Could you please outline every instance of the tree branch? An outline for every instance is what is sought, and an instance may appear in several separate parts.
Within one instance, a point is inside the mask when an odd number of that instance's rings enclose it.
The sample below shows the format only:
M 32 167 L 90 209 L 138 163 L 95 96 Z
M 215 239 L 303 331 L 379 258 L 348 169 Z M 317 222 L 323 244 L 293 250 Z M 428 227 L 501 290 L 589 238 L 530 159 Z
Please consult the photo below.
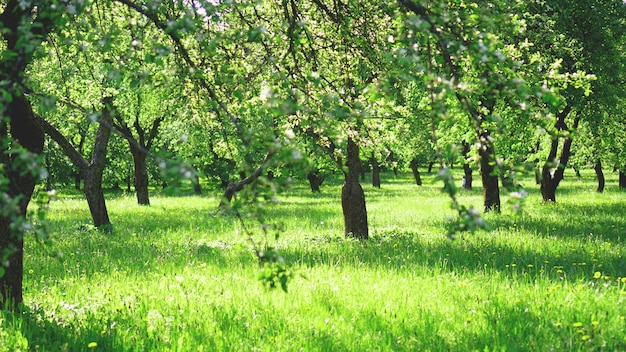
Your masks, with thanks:
M 179 36 L 177 31 L 172 30 L 168 26 L 167 22 L 160 20 L 156 14 L 152 12 L 144 6 L 136 4 L 128 0 L 114 0 L 124 5 L 129 7 L 147 18 L 158 28 L 173 41 L 179 52 L 185 62 L 193 72 L 196 72 L 195 77 L 198 81 L 201 87 L 205 89 L 209 96 L 226 115 L 234 125 L 239 134 L 242 141 L 247 142 L 243 128 L 241 125 L 239 118 L 230 113 L 229 109 L 227 107 L 218 97 L 212 86 L 203 78 L 198 76 L 198 72 L 203 72 L 191 58 L 188 51 L 182 42 L 182 38 Z
M 45 133 L 49 135 L 63 150 L 75 166 L 84 172 L 89 169 L 89 163 L 61 133 L 53 126 L 47 121 L 37 114 L 34 114 L 34 119 L 35 123 L 39 125 Z

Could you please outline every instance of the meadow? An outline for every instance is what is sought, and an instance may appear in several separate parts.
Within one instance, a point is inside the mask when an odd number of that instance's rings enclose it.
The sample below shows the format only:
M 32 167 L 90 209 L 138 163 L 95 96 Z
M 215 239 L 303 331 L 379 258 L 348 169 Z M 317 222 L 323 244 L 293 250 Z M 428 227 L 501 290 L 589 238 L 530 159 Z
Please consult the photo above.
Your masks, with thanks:
M 458 236 L 453 242 L 446 238 L 445 220 L 454 214 L 433 175 L 424 175 L 425 186 L 414 186 L 409 174 L 384 174 L 381 190 L 364 183 L 372 238 L 366 242 L 344 239 L 340 201 L 340 182 L 327 179 L 320 194 L 312 194 L 303 181 L 280 197 L 280 204 L 267 209 L 272 221 L 283 223 L 284 230 L 275 244 L 294 274 L 287 292 L 265 288 L 258 279 L 259 266 L 235 216 L 216 213 L 217 197 L 209 196 L 153 194 L 150 207 L 139 207 L 133 194 L 109 193 L 108 207 L 114 224 L 112 233 L 92 229 L 86 202 L 70 191 L 58 190 L 59 199 L 51 204 L 49 217 L 52 241 L 48 246 L 27 237 L 25 265 L 25 302 L 29 309 L 20 315 L 4 312 L 0 315 L 0 351 L 520 351 L 626 351 L 626 192 L 617 189 L 616 175 L 608 174 L 606 192 L 598 195 L 593 172 L 585 172 L 580 180 L 568 171 L 553 204 L 543 204 L 537 186 L 529 179 L 524 182 L 529 194 L 521 217 L 505 206 L 501 214 L 487 214 L 493 230 Z M 474 190 L 461 192 L 461 202 L 480 207 L 482 198 L 479 179 Z

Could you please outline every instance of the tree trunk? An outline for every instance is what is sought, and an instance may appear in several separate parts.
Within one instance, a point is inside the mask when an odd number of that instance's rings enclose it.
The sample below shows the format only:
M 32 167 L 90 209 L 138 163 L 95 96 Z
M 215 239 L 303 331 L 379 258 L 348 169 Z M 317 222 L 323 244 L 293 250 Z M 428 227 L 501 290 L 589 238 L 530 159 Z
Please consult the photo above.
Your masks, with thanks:
M 226 188 L 221 200 L 220 201 L 218 208 L 222 210 L 228 208 L 233 198 L 237 191 L 243 189 L 243 185 L 242 187 L 238 189 L 237 184 L 241 183 L 239 182 L 235 183 L 232 183 L 228 184 L 227 188 Z
M 470 149 L 470 144 L 464 140 L 463 145 L 462 153 L 464 160 L 463 166 L 464 172 L 464 181 L 462 184 L 463 189 L 471 190 L 473 185 L 473 178 L 472 171 L 473 171 L 470 165 L 466 162 L 467 158 L 467 154 L 469 153 Z
M 136 137 L 129 126 L 119 113 L 116 112 L 113 117 L 117 122 L 116 129 L 125 137 L 129 144 L 129 148 L 133 159 L 134 170 L 133 171 L 133 182 L 135 189 L 138 205 L 150 205 L 149 194 L 149 184 L 146 160 L 150 152 L 152 144 L 158 133 L 159 126 L 166 116 L 157 117 L 153 122 L 150 130 L 147 134 L 140 122 L 141 95 L 137 93 L 137 112 L 133 125 Z M 127 188 L 130 190 L 130 186 Z
M 31 172 L 13 168 L 15 164 L 14 156 L 5 154 L 7 150 L 4 146 L 0 158 L 5 166 L 2 171 L 9 182 L 7 186 L 7 195 L 13 199 L 20 197 L 17 206 L 17 214 L 1 214 L 0 219 L 0 256 L 2 260 L 4 275 L 0 275 L 0 306 L 6 306 L 12 309 L 17 309 L 23 301 L 23 277 L 24 233 L 20 231 L 21 227 L 12 227 L 16 220 L 13 216 L 25 217 L 28 205 L 32 196 L 37 179 Z M 0 122 L 1 127 L 0 138 L 8 138 L 9 131 L 13 140 L 18 142 L 28 151 L 35 154 L 43 153 L 44 135 L 41 129 L 35 124 L 32 110 L 30 104 L 24 96 L 17 96 L 6 108 L 4 114 L 8 117 L 10 125 L 8 130 L 4 122 Z
M 84 191 L 91 213 L 93 222 L 95 227 L 105 226 L 109 226 L 110 222 L 103 192 L 102 185 L 103 173 L 105 166 L 107 149 L 113 123 L 112 114 L 114 109 L 113 104 L 113 100 L 110 96 L 103 99 L 103 110 L 99 118 L 99 125 L 97 130 L 91 162 L 87 170 L 83 170 L 84 176 Z
M 348 171 L 344 174 L 345 180 L 341 194 L 344 223 L 344 233 L 346 237 L 351 237 L 363 240 L 368 239 L 369 235 L 366 205 L 364 192 L 359 182 L 358 176 L 362 166 L 359 157 L 359 148 L 353 140 L 349 138 L 347 144 L 347 157 L 346 164 Z
M 512 178 L 510 173 L 506 174 L 502 173 L 500 175 L 500 180 L 503 188 L 510 191 L 516 188 L 515 187 L 514 179 Z
M 253 182 L 258 179 L 261 175 L 263 170 L 269 162 L 274 153 L 271 152 L 266 154 L 263 162 L 247 177 L 237 182 L 233 182 L 228 184 L 222 197 L 219 204 L 218 209 L 223 210 L 228 209 L 233 198 L 235 194 L 243 189 L 247 185 Z M 240 176 L 245 173 L 240 171 Z
M 396 178 L 398 175 L 398 163 L 396 159 L 395 154 L 393 151 L 390 151 L 388 156 L 386 160 L 391 164 L 394 175 Z
M 142 150 L 133 144 L 129 142 L 130 150 L 133 157 L 134 173 L 133 181 L 137 199 L 138 205 L 150 205 L 149 194 L 149 184 L 146 160 L 147 156 Z
M 535 166 L 534 171 L 535 181 L 537 185 L 540 185 L 542 179 L 541 172 L 538 166 Z M 537 163 L 538 165 L 538 160 Z
M 464 164 L 463 166 L 464 170 L 464 180 L 463 188 L 468 190 L 472 190 L 473 184 L 473 171 L 469 164 L 465 163 Z
M 196 171 L 193 176 L 192 181 L 195 195 L 201 195 L 202 193 L 202 189 L 200 184 L 199 177 L 196 169 Z
M 46 191 L 50 191 L 54 189 L 53 184 L 53 178 L 51 174 L 50 173 L 46 179 L 45 178 Z M 49 153 L 45 153 L 44 159 L 44 163 L 46 170 L 51 170 L 50 160 Z
M 559 184 L 563 179 L 564 171 L 571 153 L 572 138 L 568 136 L 564 140 L 560 158 L 557 163 L 557 165 L 553 165 L 555 161 L 559 142 L 558 138 L 554 139 L 552 142 L 550 151 L 547 159 L 543 166 L 540 188 L 542 196 L 544 202 L 556 202 L 556 190 Z M 565 124 L 565 118 L 571 110 L 571 106 L 567 106 L 558 116 L 555 126 L 559 131 L 567 130 L 567 126 Z M 579 121 L 580 113 L 577 112 L 573 125 L 573 130 L 577 129 Z M 556 166 L 553 172 L 552 170 L 552 166 Z
M 372 168 L 371 172 L 372 174 L 372 186 L 378 188 L 382 187 L 381 186 L 380 177 L 380 167 L 373 153 L 372 154 L 371 158 L 370 156 L 370 161 Z
M 90 167 L 90 169 L 85 172 L 84 181 L 84 192 L 91 214 L 94 226 L 99 227 L 103 225 L 110 225 L 110 222 L 103 192 L 102 185 L 102 172 Z
M 427 172 L 430 173 L 432 172 L 432 169 L 435 163 L 434 162 L 430 162 L 428 165 L 428 167 Z
M 417 158 L 416 160 L 415 158 L 411 160 L 410 165 L 415 181 L 417 186 L 422 186 L 422 182 L 420 173 L 419 172 Z
M 80 170 L 74 173 L 73 172 L 74 180 L 74 187 L 76 190 L 80 190 L 81 185 L 81 181 L 83 177 L 83 176 Z
M 78 167 L 84 179 L 84 191 L 95 227 L 106 225 L 110 225 L 108 214 L 102 189 L 102 182 L 103 172 L 105 165 L 107 148 L 110 137 L 112 122 L 112 114 L 114 110 L 112 103 L 112 98 L 106 97 L 103 101 L 104 107 L 99 120 L 99 126 L 97 131 L 93 150 L 91 163 L 87 161 L 56 128 L 39 116 L 35 114 L 35 121 L 54 141 L 58 143 L 75 166 Z
M 323 182 L 324 179 L 324 175 L 319 173 L 319 169 L 314 171 L 309 171 L 307 174 L 307 178 L 309 182 L 310 186 L 312 192 L 320 192 L 320 187 Z
M 498 175 L 496 174 L 494 165 L 495 161 L 495 151 L 491 143 L 488 142 L 490 135 L 489 131 L 486 130 L 481 133 L 480 138 L 483 143 L 482 147 L 478 151 L 480 157 L 481 177 L 483 186 L 484 204 L 484 212 L 494 211 L 499 212 L 501 207 Z
M 601 162 L 599 159 L 595 165 L 594 164 L 594 169 L 597 176 L 598 181 L 597 192 L 601 194 L 604 190 L 605 186 L 605 177 L 602 168 Z
M 367 165 L 364 166 L 360 159 L 359 158 L 359 166 L 360 164 L 359 172 L 361 180 L 362 181 L 364 182 L 366 179 L 366 169 Z
M 619 172 L 619 188 L 621 189 L 626 188 L 626 172 L 625 172 L 621 170 Z

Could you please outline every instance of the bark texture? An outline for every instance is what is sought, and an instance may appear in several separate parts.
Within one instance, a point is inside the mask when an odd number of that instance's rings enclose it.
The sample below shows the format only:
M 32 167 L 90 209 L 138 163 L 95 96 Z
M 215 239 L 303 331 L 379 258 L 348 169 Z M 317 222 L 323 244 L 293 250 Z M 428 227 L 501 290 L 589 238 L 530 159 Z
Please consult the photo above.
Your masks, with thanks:
M 96 135 L 92 157 L 88 170 L 84 170 L 85 177 L 84 182 L 84 193 L 86 197 L 95 227 L 99 227 L 103 225 L 110 225 L 109 218 L 102 187 L 102 180 L 106 159 L 107 148 L 111 133 L 113 106 L 113 98 L 107 97 L 103 99 L 104 107 L 99 119 L 99 126 Z
M 344 184 L 342 188 L 342 209 L 344 221 L 344 233 L 346 237 L 352 237 L 360 239 L 369 239 L 367 214 L 365 198 L 363 190 L 359 182 L 359 175 L 363 173 L 363 167 L 359 155 L 359 148 L 352 138 L 349 138 L 347 144 L 347 159 L 345 165 L 343 163 L 337 152 L 338 148 L 332 139 L 321 135 L 311 126 L 303 130 L 309 136 L 314 138 L 341 170 L 344 170 Z
M 556 202 L 556 190 L 559 184 L 563 179 L 565 168 L 567 165 L 571 152 L 572 139 L 569 135 L 564 139 L 559 160 L 556 159 L 559 145 L 559 138 L 553 139 L 548 157 L 542 168 L 540 189 L 542 196 L 544 202 Z M 567 106 L 562 112 L 558 114 L 555 126 L 559 131 L 567 131 L 568 127 L 564 121 L 571 111 L 571 107 Z M 573 124 L 573 130 L 577 129 L 579 121 L 579 112 L 576 113 Z
M 149 183 L 146 160 L 152 146 L 153 142 L 158 134 L 158 130 L 165 116 L 159 117 L 153 121 L 151 128 L 147 131 L 143 128 L 140 122 L 140 116 L 138 112 L 133 123 L 133 129 L 128 125 L 119 113 L 114 114 L 115 126 L 118 129 L 128 142 L 130 151 L 133 157 L 134 174 L 133 181 L 138 205 L 150 205 L 149 192 Z M 141 100 L 139 94 L 137 106 L 141 106 Z
M 23 301 L 23 267 L 24 245 L 23 239 L 24 233 L 10 227 L 15 220 L 10 216 L 0 216 L 0 255 L 3 265 L 4 275 L 0 276 L 0 306 L 5 306 L 15 310 Z M 7 137 L 9 131 L 12 138 L 31 153 L 39 154 L 43 151 L 44 141 L 44 135 L 40 128 L 34 123 L 34 116 L 30 104 L 25 97 L 22 95 L 13 99 L 4 112 L 9 119 L 9 128 L 3 123 L 0 132 L 1 137 Z M 3 147 L 1 159 L 5 167 L 2 172 L 9 181 L 7 193 L 11 198 L 21 197 L 17 205 L 17 215 L 22 217 L 26 215 L 28 205 L 32 196 L 37 179 L 32 173 L 14 168 L 16 156 L 6 154 L 7 148 Z
M 133 185 L 135 189 L 137 201 L 138 205 L 150 205 L 149 193 L 148 189 L 149 183 L 146 160 L 147 154 L 137 146 L 129 142 L 130 146 L 130 150 L 133 158 L 134 175 L 133 180 Z
M 359 182 L 359 174 L 362 167 L 359 157 L 359 146 L 349 137 L 347 145 L 347 158 L 346 162 L 347 170 L 344 175 L 345 179 L 341 194 L 343 215 L 344 219 L 344 233 L 346 237 L 353 237 L 359 239 L 364 240 L 369 238 L 367 214 L 365 196 L 362 188 Z
M 8 182 L 4 190 L 7 196 L 14 199 L 20 197 L 15 209 L 0 212 L 0 262 L 5 272 L 0 278 L 0 308 L 16 309 L 20 307 L 23 300 L 22 294 L 23 276 L 23 233 L 16 219 L 25 215 L 38 177 L 27 171 L 19 158 L 20 153 L 7 153 L 12 147 L 3 142 L 15 141 L 31 153 L 38 154 L 42 152 L 44 143 L 44 134 L 34 121 L 34 115 L 30 104 L 23 93 L 23 79 L 25 70 L 50 30 L 54 30 L 55 22 L 62 14 L 65 6 L 57 3 L 55 8 L 45 1 L 41 2 L 26 2 L 18 0 L 6 0 L 0 10 L 0 17 L 3 54 L 0 58 L 0 82 L 3 92 L 0 102 L 0 159 L 2 176 Z
M 38 126 L 56 142 L 57 142 L 72 162 L 80 171 L 83 176 L 84 184 L 84 193 L 88 203 L 94 226 L 99 227 L 103 225 L 110 225 L 110 223 L 102 186 L 102 180 L 106 159 L 107 148 L 110 137 L 112 122 L 112 115 L 114 111 L 112 103 L 112 98 L 108 97 L 103 99 L 104 107 L 99 119 L 99 124 L 93 149 L 91 161 L 87 161 L 83 156 L 56 128 L 39 116 L 35 115 L 35 120 Z

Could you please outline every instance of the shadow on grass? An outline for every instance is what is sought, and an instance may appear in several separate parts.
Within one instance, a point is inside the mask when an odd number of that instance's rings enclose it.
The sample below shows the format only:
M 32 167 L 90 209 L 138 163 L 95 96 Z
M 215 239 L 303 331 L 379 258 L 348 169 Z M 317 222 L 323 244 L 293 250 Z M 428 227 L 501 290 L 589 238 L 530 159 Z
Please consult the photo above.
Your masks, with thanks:
M 624 214 L 624 205 L 615 203 L 587 205 L 546 203 L 539 206 L 541 212 L 520 217 L 500 216 L 492 217 L 488 220 L 498 229 L 511 229 L 517 227 L 540 237 L 591 239 L 596 239 L 616 244 L 621 244 L 626 233 L 626 218 Z
M 89 350 L 106 351 L 134 351 L 133 346 L 124 346 L 114 341 L 120 341 L 115 338 L 115 323 L 111 327 L 112 322 L 118 323 L 123 322 L 123 315 L 100 317 L 92 315 L 92 319 L 81 320 L 80 326 L 74 326 L 55 317 L 48 317 L 42 310 L 36 308 L 17 313 L 5 311 L 0 312 L 4 327 L 9 332 L 14 333 L 18 332 L 25 341 L 9 347 L 15 347 L 15 350 L 22 350 L 18 347 L 24 347 L 28 350 L 37 351 L 85 351 Z M 19 344 L 28 342 L 26 347 Z M 76 324 L 75 319 L 71 323 Z
M 379 268 L 385 271 L 412 272 L 417 267 L 438 272 L 473 273 L 491 274 L 497 272 L 514 279 L 529 282 L 541 278 L 559 281 L 568 281 L 574 283 L 582 277 L 591 278 L 601 263 L 603 275 L 615 278 L 626 276 L 626 261 L 622 255 L 604 253 L 596 254 L 581 247 L 569 252 L 559 254 L 531 247 L 516 248 L 494 238 L 482 236 L 465 240 L 459 239 L 452 241 L 429 241 L 416 234 L 390 231 L 373 237 L 366 243 L 350 240 L 320 238 L 314 239 L 310 245 L 297 248 L 290 247 L 281 249 L 280 253 L 285 257 L 286 261 L 306 267 L 331 266 L 340 268 L 345 266 Z
M 373 235 L 371 240 L 364 243 L 328 236 L 320 236 L 306 239 L 296 238 L 281 250 L 281 254 L 288 262 L 309 267 L 324 265 L 363 265 L 393 270 L 408 270 L 417 265 L 444 271 L 465 272 L 499 271 L 513 276 L 523 275 L 531 279 L 543 276 L 553 279 L 574 281 L 582 276 L 591 277 L 601 264 L 604 275 L 615 277 L 626 276 L 626 258 L 619 250 L 592 252 L 587 247 L 596 247 L 606 241 L 614 246 L 622 246 L 626 222 L 621 204 L 614 203 L 586 204 L 545 204 L 538 206 L 532 214 L 518 218 L 502 215 L 489 215 L 489 221 L 493 223 L 496 235 L 479 234 L 469 235 L 451 242 L 417 234 L 411 230 L 389 230 Z M 233 216 L 211 213 L 201 208 L 163 208 L 153 207 L 140 216 L 121 215 L 112 235 L 104 235 L 96 231 L 73 235 L 79 240 L 71 260 L 89 260 L 95 263 L 88 267 L 99 268 L 115 262 L 119 268 L 133 272 L 155 270 L 165 262 L 183 266 L 190 258 L 225 267 L 232 261 L 254 265 L 254 259 L 243 236 L 216 240 L 198 238 L 194 231 L 222 233 L 235 230 L 237 219 Z M 297 219 L 298 227 L 314 230 L 321 220 L 337 217 L 336 205 L 324 206 L 337 200 L 338 196 L 329 192 L 317 193 L 303 192 L 272 209 L 272 217 Z M 167 237 L 169 231 L 189 231 L 188 242 L 170 242 Z M 524 241 L 542 240 L 542 247 L 506 240 L 508 230 L 511 236 L 525 236 Z M 374 190 L 380 197 L 389 196 L 390 190 Z M 571 249 L 559 242 L 577 241 Z
M 626 225 L 621 204 L 608 203 L 595 205 L 559 204 L 543 205 L 536 214 L 518 219 L 501 215 L 490 218 L 499 230 L 497 235 L 477 234 L 464 236 L 452 242 L 404 230 L 389 230 L 373 234 L 371 240 L 362 242 L 329 236 L 297 238 L 279 250 L 288 263 L 310 268 L 320 266 L 380 269 L 399 273 L 415 271 L 416 266 L 442 273 L 490 274 L 497 272 L 513 280 L 531 283 L 538 279 L 575 283 L 581 278 L 591 279 L 596 269 L 613 278 L 626 276 L 626 264 L 623 251 L 616 250 L 593 253 L 586 247 L 601 246 L 603 241 L 621 248 Z M 191 260 L 221 267 L 233 265 L 255 266 L 257 262 L 243 239 L 198 239 L 192 230 L 213 228 L 216 234 L 233 227 L 234 217 L 225 215 L 213 216 L 203 208 L 175 209 L 149 209 L 140 216 L 124 215 L 112 234 L 76 228 L 66 236 L 74 238 L 71 247 L 75 250 L 58 263 L 60 267 L 47 272 L 67 275 L 67 271 L 81 271 L 85 267 L 106 272 L 120 269 L 129 275 L 161 270 L 162 265 L 181 272 Z M 120 340 L 110 335 L 101 335 L 101 328 L 110 322 L 94 322 L 93 326 L 68 327 L 59 322 L 42 318 L 41 313 L 34 311 L 20 317 L 31 346 L 38 344 L 61 351 L 65 345 L 82 351 L 87 348 L 76 344 L 91 340 L 106 350 L 125 350 L 111 344 Z M 494 321 L 488 332 L 502 337 L 499 343 L 514 351 L 542 323 L 539 317 L 507 307 L 491 312 Z M 328 191 L 321 194 L 306 193 L 297 195 L 303 202 L 287 203 L 277 208 L 276 217 L 292 216 L 303 220 L 299 223 L 304 227 L 308 218 L 313 223 L 337 215 L 335 211 L 315 205 L 337 199 L 337 195 Z M 557 252 L 541 247 L 540 243 L 523 245 L 506 239 L 508 229 L 514 236 L 523 233 L 531 242 L 534 237 L 545 242 L 569 241 L 573 248 L 562 245 Z M 375 312 L 362 312 L 368 316 L 368 326 L 383 330 L 393 329 L 400 335 L 409 337 L 413 333 L 400 326 L 390 327 L 388 321 L 377 316 Z M 312 343 L 344 349 L 350 348 L 324 330 L 311 337 Z M 444 350 L 453 348 L 444 337 L 434 333 L 428 347 L 437 346 Z M 168 242 L 169 231 L 182 231 L 189 231 L 188 241 Z M 477 345 L 493 343 L 492 337 L 486 334 L 463 337 Z M 516 324 L 518 318 L 531 324 L 526 328 L 511 332 L 507 328 Z M 123 323 L 124 313 L 114 319 Z M 381 197 L 388 194 L 384 190 L 379 192 Z M 603 264 L 601 269 L 594 264 Z

